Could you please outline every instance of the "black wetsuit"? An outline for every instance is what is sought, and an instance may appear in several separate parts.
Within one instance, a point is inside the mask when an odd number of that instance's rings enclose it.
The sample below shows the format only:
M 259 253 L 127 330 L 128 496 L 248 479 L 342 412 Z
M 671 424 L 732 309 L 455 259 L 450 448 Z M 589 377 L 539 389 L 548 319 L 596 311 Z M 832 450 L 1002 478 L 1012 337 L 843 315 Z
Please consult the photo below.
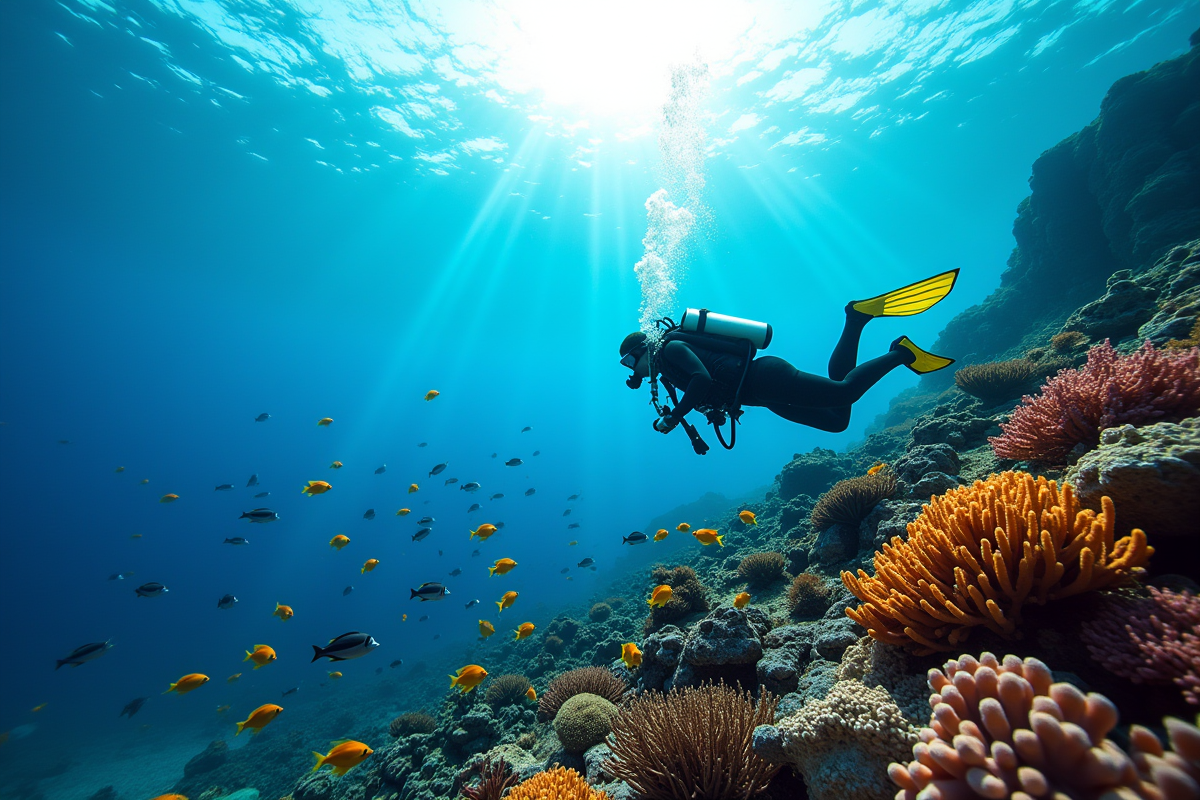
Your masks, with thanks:
M 802 372 L 780 357 L 766 356 L 751 360 L 738 400 L 742 405 L 764 407 L 783 418 L 828 432 L 842 432 L 848 427 L 852 405 L 889 371 L 913 360 L 910 352 L 898 348 L 860 365 L 856 364 L 860 333 L 870 317 L 855 312 L 848 314 L 845 328 L 830 358 L 827 377 Z M 684 394 L 671 416 L 677 422 L 696 407 L 720 407 L 732 401 L 744 368 L 745 357 L 708 349 L 699 344 L 668 340 L 657 355 L 654 365 L 663 377 Z

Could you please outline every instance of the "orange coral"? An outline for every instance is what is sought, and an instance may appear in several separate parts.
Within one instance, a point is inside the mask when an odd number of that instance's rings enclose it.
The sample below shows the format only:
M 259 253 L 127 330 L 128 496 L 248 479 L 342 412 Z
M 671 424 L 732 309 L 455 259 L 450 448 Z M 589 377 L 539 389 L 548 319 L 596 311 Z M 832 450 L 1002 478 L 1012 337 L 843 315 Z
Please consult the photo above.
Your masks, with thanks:
M 919 654 L 952 650 L 965 641 L 974 627 L 982 626 L 1007 639 L 1017 638 L 1022 606 L 1030 602 L 1040 604 L 1121 583 L 1140 571 L 1153 551 L 1140 528 L 1114 542 L 1115 509 L 1109 497 L 1103 497 L 1101 514 L 1080 507 L 1072 487 L 1020 472 L 1007 472 L 949 491 L 923 506 L 922 514 L 908 526 L 908 541 L 895 537 L 874 556 L 875 575 L 842 573 L 843 584 L 864 604 L 845 612 L 879 641 L 909 647 Z
M 521 783 L 509 792 L 506 800 L 609 800 L 609 796 L 604 792 L 593 790 L 575 770 L 559 767 L 548 771 L 539 773 Z

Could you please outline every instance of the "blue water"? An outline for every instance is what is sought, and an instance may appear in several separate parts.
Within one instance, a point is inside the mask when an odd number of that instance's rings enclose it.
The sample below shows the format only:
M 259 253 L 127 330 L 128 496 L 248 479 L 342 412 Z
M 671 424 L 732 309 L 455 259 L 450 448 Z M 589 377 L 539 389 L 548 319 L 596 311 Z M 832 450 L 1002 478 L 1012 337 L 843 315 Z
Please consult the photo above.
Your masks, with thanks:
M 326 670 L 308 663 L 311 646 L 350 629 L 370 631 L 382 644 L 377 657 L 346 665 L 347 683 L 394 659 L 434 661 L 475 641 L 477 619 L 506 589 L 518 589 L 526 618 L 540 625 L 608 580 L 623 534 L 709 490 L 736 497 L 768 484 L 792 452 L 850 444 L 914 377 L 898 369 L 859 402 L 847 433 L 822 434 L 749 409 L 735 450 L 694 457 L 681 433 L 654 434 L 647 392 L 626 389 L 616 344 L 638 324 L 647 199 L 661 187 L 696 219 L 671 267 L 679 285 L 669 313 L 694 305 L 773 323 L 772 353 L 819 373 L 837 336 L 845 302 L 961 266 L 957 290 L 931 314 L 869 326 L 861 350 L 872 356 L 902 333 L 928 345 L 949 318 L 994 290 L 1012 244 L 1010 225 L 1036 155 L 1089 122 L 1112 81 L 1184 50 L 1197 2 L 832 3 L 791 14 L 772 4 L 666 4 L 635 15 L 619 2 L 581 12 L 541 3 L 354 8 L 350 4 L 19 0 L 0 7 L 3 108 L 0 189 L 0 484 L 3 488 L 0 599 L 6 662 L 0 724 L 67 753 L 149 723 L 160 742 L 205 740 L 216 707 L 319 682 Z M 672 64 L 683 62 L 709 77 L 687 106 L 697 131 L 673 129 L 686 152 L 664 153 L 660 143 Z M 77 644 L 111 638 L 116 648 L 80 669 L 52 669 Z M 214 680 L 189 698 L 157 698 L 172 680 L 198 670 Z M 280 652 L 278 663 L 252 674 L 240 661 L 244 650 L 262 641 Z M 440 605 L 409 602 L 409 587 L 441 579 L 454 593 Z M 474 559 L 467 529 L 485 521 L 507 524 Z M 237 515 L 261 504 L 280 512 L 279 522 L 250 526 Z M 600 566 L 568 583 L 558 572 L 587 554 Z M 509 576 L 488 579 L 484 566 L 502 555 L 520 562 Z M 129 698 L 153 696 L 136 722 L 116 717 Z M 310 499 L 299 492 L 307 480 L 330 480 L 333 491 Z M 136 598 L 141 581 L 165 582 L 166 597 Z M 409 540 L 424 513 L 438 519 L 423 543 Z M 276 601 L 297 609 L 290 623 L 270 617 Z M 73 796 L 69 776 L 46 790 L 51 797 Z M 326 544 L 339 531 L 353 541 L 339 553 Z M 233 611 L 215 608 L 226 591 L 240 598 Z M 238 534 L 252 541 L 241 549 L 221 543 Z

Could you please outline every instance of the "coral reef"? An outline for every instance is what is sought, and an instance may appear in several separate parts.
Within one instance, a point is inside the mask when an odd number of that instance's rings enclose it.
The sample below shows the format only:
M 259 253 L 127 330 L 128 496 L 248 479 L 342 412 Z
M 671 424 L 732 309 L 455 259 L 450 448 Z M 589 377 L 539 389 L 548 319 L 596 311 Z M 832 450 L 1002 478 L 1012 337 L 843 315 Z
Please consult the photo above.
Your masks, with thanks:
M 877 473 L 841 480 L 819 499 L 811 513 L 811 523 L 816 530 L 822 531 L 836 524 L 857 527 L 870 513 L 879 502 L 891 496 L 896 490 L 896 476 L 890 469 L 883 469 Z
M 781 553 L 773 552 L 751 553 L 740 561 L 737 569 L 739 576 L 750 584 L 762 586 L 769 584 L 784 577 L 785 571 L 785 559 Z
M 389 723 L 389 732 L 392 737 L 397 738 L 417 733 L 425 734 L 432 733 L 436 728 L 436 722 L 431 715 L 421 712 L 407 712 L 396 717 Z
M 1200 597 L 1186 591 L 1180 593 L 1149 587 L 1149 597 L 1135 598 L 1108 596 L 1100 612 L 1082 624 L 1081 637 L 1094 659 L 1111 672 L 1135 683 L 1173 683 L 1180 687 L 1189 704 L 1200 706 Z
M 608 800 L 608 794 L 595 790 L 589 786 L 586 780 L 574 770 L 560 767 L 536 775 L 523 782 L 511 790 L 507 796 L 507 800 Z
M 598 602 L 591 607 L 588 614 L 589 619 L 595 622 L 600 622 L 605 620 L 612 614 L 612 608 L 608 603 L 602 602 Z
M 645 624 L 645 633 L 652 633 L 668 623 L 676 621 L 697 613 L 707 612 L 710 607 L 707 597 L 708 589 L 698 578 L 694 569 L 687 566 L 677 566 L 672 569 L 657 565 L 651 572 L 652 585 L 666 584 L 672 587 L 672 599 L 664 605 L 652 608 Z
M 1063 464 L 1076 447 L 1090 449 L 1099 444 L 1100 430 L 1128 423 L 1138 425 L 1162 421 L 1175 421 L 1200 413 L 1200 349 L 1177 351 L 1159 351 L 1148 341 L 1136 352 L 1122 357 L 1107 340 L 1089 350 L 1087 363 L 1081 370 L 1064 370 L 1046 384 L 1037 396 L 1024 398 L 1007 423 L 1001 425 L 1002 435 L 990 439 L 997 457 Z
M 1101 514 L 1081 509 L 1069 484 L 1060 491 L 1054 482 L 1019 472 L 1006 472 L 944 494 L 925 506 L 918 520 L 908 525 L 908 541 L 895 537 L 874 558 L 875 575 L 842 573 L 843 584 L 864 604 L 845 612 L 877 639 L 927 653 L 952 650 L 965 640 L 973 628 L 981 626 L 1007 639 L 1017 634 L 1023 604 L 1045 602 L 1119 584 L 1138 572 L 1153 552 L 1138 528 L 1129 536 L 1114 541 L 1115 510 L 1106 497 Z
M 543 639 L 543 649 L 548 653 L 552 655 L 559 655 L 565 650 L 565 642 L 560 636 L 549 634 Z
M 795 454 L 793 460 L 783 467 L 779 477 L 779 497 L 785 503 L 801 495 L 817 497 L 837 481 L 847 476 L 842 459 L 835 451 L 816 448 L 808 454 Z
M 514 674 L 504 674 L 490 680 L 484 701 L 494 709 L 498 709 L 503 706 L 522 704 L 526 699 L 526 693 L 531 686 L 529 679 L 522 675 Z
M 1089 337 L 1078 331 L 1072 330 L 1065 330 L 1051 337 L 1050 342 L 1050 347 L 1054 352 L 1062 354 L 1070 353 L 1087 342 Z
M 604 741 L 610 730 L 611 720 L 617 712 L 617 706 L 605 698 L 589 693 L 581 693 L 573 696 L 563 703 L 554 719 L 554 728 L 564 749 L 569 753 L 582 753 L 589 748 Z
M 955 372 L 954 379 L 959 389 L 991 405 L 1020 396 L 1033 380 L 1045 377 L 1046 370 L 1038 364 L 1027 358 L 1020 358 L 965 366 Z
M 519 780 L 519 776 L 513 772 L 507 763 L 501 759 L 494 760 L 486 757 L 479 767 L 479 780 L 474 786 L 463 786 L 461 790 L 462 796 L 468 800 L 500 800 L 510 788 L 516 785 Z
M 538 701 L 538 718 L 542 721 L 549 721 L 554 719 L 562 705 L 573 696 L 586 693 L 599 696 L 617 705 L 624 703 L 628 698 L 631 690 L 627 682 L 605 667 L 586 667 L 566 672 L 551 682 Z
M 731 684 L 741 683 L 747 688 L 753 688 L 757 683 L 754 666 L 763 654 L 762 638 L 770 629 L 770 624 L 763 612 L 752 606 L 743 609 L 720 607 L 711 612 L 688 633 L 671 683 L 676 688 L 720 679 Z
M 828 607 L 830 594 L 829 588 L 819 576 L 809 573 L 801 573 L 794 578 L 789 587 L 788 594 L 788 605 L 789 613 L 794 616 L 804 618 L 820 617 Z
M 756 704 L 749 692 L 739 691 L 720 683 L 696 688 L 677 689 L 665 694 L 650 691 L 632 701 L 613 718 L 610 745 L 613 756 L 604 767 L 647 800 L 671 800 L 684 797 L 696 800 L 723 800 L 736 797 L 748 798 L 767 785 L 778 768 L 751 751 L 752 734 L 757 726 L 773 724 L 777 698 L 764 691 Z

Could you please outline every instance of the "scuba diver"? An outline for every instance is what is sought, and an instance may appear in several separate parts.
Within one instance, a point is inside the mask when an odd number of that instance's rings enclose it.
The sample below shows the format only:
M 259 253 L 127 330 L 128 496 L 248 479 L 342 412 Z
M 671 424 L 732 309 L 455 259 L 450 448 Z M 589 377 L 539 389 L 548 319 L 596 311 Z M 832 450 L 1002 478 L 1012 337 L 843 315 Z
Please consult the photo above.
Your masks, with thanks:
M 919 375 L 943 369 L 955 360 L 924 351 L 904 335 L 894 340 L 885 354 L 859 364 L 857 360 L 860 335 L 866 324 L 876 317 L 909 316 L 923 312 L 950 294 L 960 270 L 955 269 L 869 299 L 847 303 L 845 325 L 828 363 L 828 377 L 802 372 L 785 360 L 774 356 L 754 357 L 771 343 L 771 325 L 689 308 L 677 325 L 669 317 L 657 321 L 657 342 L 639 330 L 626 336 L 620 346 L 621 364 L 633 372 L 625 383 L 636 390 L 646 378 L 651 380 L 651 401 L 659 415 L 652 427 L 664 435 L 680 425 L 686 430 L 695 451 L 702 456 L 709 448 L 685 417 L 694 409 L 705 413 L 724 449 L 733 449 L 742 406 L 764 407 L 787 420 L 829 432 L 841 432 L 847 429 L 853 404 L 890 371 L 902 365 Z M 658 383 L 661 379 L 675 407 L 659 403 Z M 730 420 L 730 441 L 726 443 L 720 427 Z

